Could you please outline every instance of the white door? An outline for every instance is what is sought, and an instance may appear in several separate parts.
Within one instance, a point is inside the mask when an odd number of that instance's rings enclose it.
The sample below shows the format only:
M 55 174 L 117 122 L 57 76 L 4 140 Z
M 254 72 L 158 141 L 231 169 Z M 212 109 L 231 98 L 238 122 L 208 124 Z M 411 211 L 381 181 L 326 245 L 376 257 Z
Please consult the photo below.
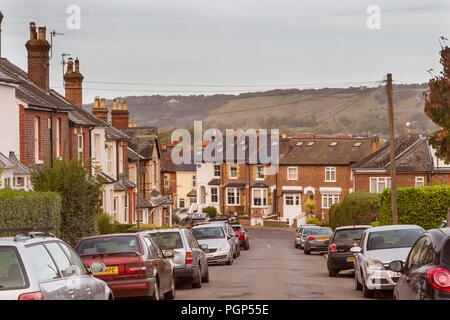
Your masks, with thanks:
M 291 193 L 287 194 L 284 194 L 283 201 L 283 215 L 286 221 L 288 221 L 291 226 L 292 224 L 297 217 L 302 213 L 301 206 L 301 194 L 299 193 Z

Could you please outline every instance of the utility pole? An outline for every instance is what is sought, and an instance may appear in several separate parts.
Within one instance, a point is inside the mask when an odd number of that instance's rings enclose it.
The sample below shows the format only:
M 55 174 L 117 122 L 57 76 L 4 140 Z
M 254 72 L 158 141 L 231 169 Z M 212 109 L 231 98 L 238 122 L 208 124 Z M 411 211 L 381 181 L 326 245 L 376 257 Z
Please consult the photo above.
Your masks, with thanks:
M 391 185 L 391 196 L 392 218 L 392 224 L 396 225 L 398 222 L 397 198 L 396 189 L 396 172 L 395 149 L 395 132 L 394 123 L 393 100 L 392 74 L 388 73 L 387 76 L 387 83 L 386 88 L 388 107 L 389 124 L 390 146 L 390 163 Z

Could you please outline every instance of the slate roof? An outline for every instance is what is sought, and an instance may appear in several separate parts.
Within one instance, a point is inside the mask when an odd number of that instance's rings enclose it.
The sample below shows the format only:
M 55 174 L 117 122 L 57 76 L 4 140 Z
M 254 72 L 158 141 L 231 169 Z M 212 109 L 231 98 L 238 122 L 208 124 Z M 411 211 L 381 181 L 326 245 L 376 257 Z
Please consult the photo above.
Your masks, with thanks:
M 121 174 L 119 178 L 119 180 L 114 183 L 114 191 L 125 191 L 136 187 L 136 183 L 135 185 L 125 174 Z
M 220 185 L 220 179 L 218 178 L 214 179 L 211 179 L 213 180 L 209 181 L 208 185 Z
M 139 195 L 138 198 L 138 208 L 153 208 L 154 206 L 147 200 L 143 197 Z
M 135 127 L 131 128 L 121 128 L 122 131 L 131 138 L 128 144 L 131 149 L 137 152 L 137 141 L 136 136 L 142 136 L 151 135 L 158 136 L 158 129 L 155 127 Z M 153 150 L 156 146 L 159 158 L 161 158 L 161 152 L 159 146 L 158 138 L 151 138 L 149 139 L 140 139 L 139 144 L 139 154 L 143 156 L 146 159 L 153 159 Z
M 285 154 L 280 156 L 280 165 L 349 165 L 357 162 L 368 156 L 372 152 L 371 143 L 368 139 L 346 139 L 324 138 L 316 139 L 294 138 L 288 140 L 289 146 L 289 151 Z M 356 143 L 362 143 L 357 147 Z M 337 142 L 335 146 L 332 145 Z
M 2 72 L 0 72 L 0 82 L 13 83 L 19 83 L 18 81 L 11 77 L 10 77 Z
M 11 160 L 1 153 L 0 154 L 0 168 L 5 169 L 11 169 L 16 168 L 16 166 Z
M 97 180 L 103 182 L 101 183 L 109 184 L 113 183 L 116 181 L 112 177 L 103 172 L 101 172 L 97 174 Z
M 152 191 L 150 194 L 150 203 L 155 207 L 162 205 L 168 205 L 173 203 L 159 193 L 157 190 L 152 190 Z
M 237 182 L 229 182 L 229 183 L 225 185 L 225 187 L 229 187 L 242 188 L 246 187 L 247 184 L 245 182 L 239 181 L 235 181 Z
M 27 167 L 20 162 L 17 158 L 14 152 L 10 152 L 9 155 L 9 160 L 16 166 L 14 169 L 13 174 L 16 175 L 31 175 L 32 171 L 32 170 Z
M 196 189 L 192 189 L 187 195 L 187 197 L 197 197 L 197 191 Z
M 428 143 L 427 138 L 417 134 L 407 134 L 396 139 L 394 144 L 396 160 L 397 172 L 427 172 L 433 170 L 433 164 L 431 152 Z M 388 144 L 382 148 L 352 166 L 355 169 L 383 169 L 390 170 L 390 145 Z
M 251 188 L 267 188 L 269 187 L 266 183 L 262 182 L 257 182 L 253 183 L 250 187 Z
M 109 126 L 105 128 L 105 136 L 106 140 L 124 140 L 128 141 L 132 138 L 126 134 L 120 128 L 120 130 L 112 126 Z
M 127 155 L 128 159 L 132 161 L 137 162 L 138 158 L 138 156 L 136 152 L 129 147 L 127 149 Z M 140 160 L 142 160 L 145 158 L 141 155 L 139 156 Z

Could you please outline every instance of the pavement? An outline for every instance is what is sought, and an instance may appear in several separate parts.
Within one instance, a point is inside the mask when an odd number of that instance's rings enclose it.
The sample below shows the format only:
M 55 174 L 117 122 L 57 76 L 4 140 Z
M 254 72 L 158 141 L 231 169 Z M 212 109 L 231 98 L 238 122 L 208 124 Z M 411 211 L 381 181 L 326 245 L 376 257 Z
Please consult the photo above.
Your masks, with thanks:
M 326 265 L 326 256 L 316 253 L 305 255 L 302 250 L 295 248 L 294 243 L 295 232 L 291 230 L 272 228 L 257 228 L 249 227 L 250 251 L 241 250 L 241 256 L 235 260 L 232 266 L 220 265 L 210 266 L 210 283 L 204 283 L 201 289 L 191 289 L 189 285 L 180 284 L 177 288 L 177 300 L 218 300 L 222 299 L 237 300 L 304 300 L 357 300 L 364 299 L 361 291 L 354 290 L 353 271 L 342 272 L 335 278 L 329 277 Z M 382 294 L 377 298 L 390 299 L 389 294 Z

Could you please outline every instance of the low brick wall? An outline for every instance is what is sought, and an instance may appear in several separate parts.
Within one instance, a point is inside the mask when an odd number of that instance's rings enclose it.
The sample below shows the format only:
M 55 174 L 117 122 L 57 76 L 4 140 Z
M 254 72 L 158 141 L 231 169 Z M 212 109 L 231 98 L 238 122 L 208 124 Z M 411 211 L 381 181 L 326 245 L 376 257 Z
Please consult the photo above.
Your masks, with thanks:
M 251 224 L 251 220 L 249 219 L 239 219 L 240 224 L 243 226 L 250 226 Z
M 263 223 L 263 227 L 269 227 L 282 228 L 286 228 L 287 226 L 287 225 L 286 221 L 272 220 L 264 220 Z

